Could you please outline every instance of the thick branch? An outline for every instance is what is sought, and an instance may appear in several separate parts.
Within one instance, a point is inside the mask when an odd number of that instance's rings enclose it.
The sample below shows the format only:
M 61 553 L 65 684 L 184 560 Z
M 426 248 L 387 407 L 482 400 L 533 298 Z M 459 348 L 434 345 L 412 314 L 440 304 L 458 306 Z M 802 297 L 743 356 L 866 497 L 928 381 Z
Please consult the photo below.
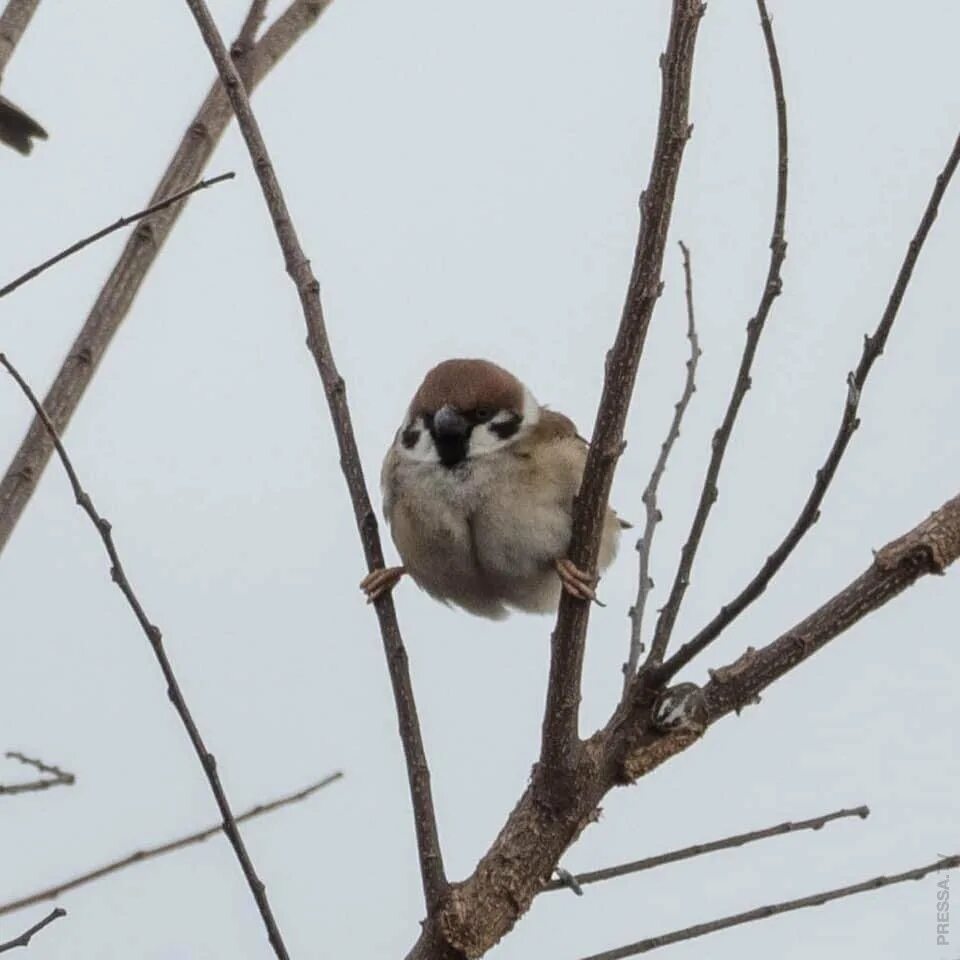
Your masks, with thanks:
M 696 371 L 701 354 L 695 321 L 690 252 L 682 240 L 679 244 L 682 253 L 687 323 L 687 336 L 690 346 L 690 356 L 686 363 L 686 375 L 682 394 L 676 405 L 668 431 L 642 497 L 646 515 L 643 533 L 637 544 L 639 559 L 639 581 L 636 601 L 630 612 L 631 622 L 631 636 L 628 660 L 624 665 L 624 696 L 626 696 L 637 668 L 642 650 L 642 625 L 646 602 L 654 583 L 650 575 L 650 559 L 655 528 L 663 517 L 658 505 L 658 489 L 673 447 L 679 437 L 684 416 L 696 389 Z
M 787 195 L 787 130 L 786 107 L 779 59 L 764 0 L 757 0 L 767 49 L 774 90 L 777 120 L 778 175 L 768 269 L 756 315 L 748 322 L 746 341 L 738 372 L 723 420 L 713 438 L 711 455 L 698 504 L 687 540 L 681 551 L 681 557 L 670 593 L 658 619 L 647 665 L 657 667 L 664 657 L 689 582 L 692 568 L 710 512 L 718 496 L 717 483 L 727 447 L 745 396 L 751 385 L 751 370 L 761 336 L 774 301 L 782 289 L 781 270 L 786 254 L 784 231 Z
M 279 960 L 288 960 L 288 954 L 267 898 L 264 884 L 258 876 L 240 833 L 225 791 L 220 780 L 215 758 L 206 746 L 183 695 L 162 641 L 161 631 L 148 617 L 128 578 L 116 548 L 110 522 L 97 511 L 91 498 L 81 485 L 71 461 L 50 419 L 29 386 L 4 354 L 0 352 L 0 363 L 11 375 L 30 402 L 44 426 L 49 432 L 72 488 L 77 504 L 86 513 L 101 539 L 110 562 L 111 577 L 122 593 L 150 644 L 167 684 L 167 696 L 179 716 L 205 774 L 223 820 L 222 827 L 232 846 L 263 920 L 271 944 Z
M 861 394 L 873 365 L 883 351 L 921 251 L 938 212 L 939 205 L 960 162 L 960 137 L 959 135 L 942 171 L 936 179 L 932 193 L 917 229 L 909 244 L 892 291 L 877 327 L 872 335 L 865 336 L 861 356 L 855 372 L 848 376 L 848 389 L 837 434 L 824 462 L 816 474 L 812 488 L 794 524 L 754 577 L 736 597 L 722 607 L 718 614 L 668 660 L 658 673 L 661 680 L 669 679 L 706 647 L 763 592 L 805 534 L 819 518 L 821 504 L 850 441 L 859 424 L 858 409 Z
M 32 781 L 8 785 L 0 784 L 0 795 L 11 795 L 44 790 L 54 786 L 74 784 L 76 778 L 73 774 L 63 770 L 57 766 L 47 764 L 38 759 L 32 758 L 15 751 L 8 751 L 5 756 L 31 767 L 48 776 Z
M 766 828 L 735 835 L 718 840 L 693 845 L 659 855 L 609 867 L 574 875 L 568 880 L 557 880 L 547 883 L 543 888 L 544 892 L 560 890 L 568 888 L 572 879 L 579 887 L 651 869 L 714 852 L 738 847 L 774 837 L 806 830 L 819 830 L 828 823 L 842 819 L 854 817 L 865 819 L 869 816 L 869 810 L 865 805 L 850 809 L 843 809 L 818 817 L 800 821 L 790 821 Z
M 39 0 L 9 0 L 3 12 L 0 16 L 0 78 L 1 78 L 12 55 L 23 34 L 30 22 L 39 4 Z
M 696 35 L 704 9 L 699 0 L 674 0 L 666 52 L 661 58 L 662 85 L 657 136 L 648 183 L 640 199 L 641 222 L 630 281 L 615 342 L 607 357 L 605 378 L 582 483 L 575 503 L 570 559 L 582 569 L 593 569 L 597 562 L 600 531 L 617 462 L 623 446 L 624 427 L 638 367 L 653 309 L 662 289 L 661 274 L 665 246 L 684 147 L 690 135 L 688 110 Z M 557 778 L 568 779 L 577 762 L 580 744 L 578 725 L 583 654 L 590 604 L 563 593 L 552 641 L 550 675 L 544 719 L 538 779 L 550 793 L 564 787 Z
M 61 908 L 56 908 L 42 920 L 15 938 L 0 944 L 0 953 L 6 952 L 15 948 L 28 946 L 33 936 L 60 917 L 66 916 L 66 911 Z
M 305 255 L 248 98 L 217 29 L 203 0 L 187 0 L 227 91 L 264 194 L 283 253 L 288 274 L 296 285 L 308 332 L 307 343 L 323 383 L 341 455 L 341 464 L 348 486 L 369 570 L 383 567 L 383 554 L 373 508 L 367 491 L 346 397 L 345 383 L 336 368 L 325 327 L 318 282 Z M 394 694 L 411 793 L 424 894 L 429 914 L 435 912 L 447 887 L 439 841 L 427 763 L 418 720 L 407 659 L 392 599 L 387 592 L 375 604 Z
M 222 823 L 216 823 L 202 830 L 163 844 L 145 848 L 42 890 L 0 905 L 0 915 L 8 914 L 32 905 L 59 897 L 64 893 L 133 865 L 200 843 L 222 832 Z M 239 824 L 308 798 L 323 788 L 341 778 L 342 772 L 337 772 L 300 790 L 257 805 L 236 816 L 234 821 Z
M 841 898 L 872 891 L 903 882 L 921 879 L 933 872 L 958 868 L 960 864 L 960 856 L 951 856 L 912 870 L 890 876 L 880 876 L 855 884 L 788 901 L 763 906 L 741 913 L 643 940 L 615 949 L 592 955 L 582 960 L 619 960 L 651 951 L 660 947 L 696 938 L 728 928 L 792 911 L 821 905 Z
M 184 207 L 184 200 L 154 215 L 135 228 L 114 268 L 96 300 L 43 402 L 57 430 L 63 434 L 118 329 L 126 316 L 148 272 Z M 156 203 L 196 183 L 233 114 L 219 80 L 211 88 L 153 194 L 150 203 Z M 0 548 L 1 552 L 29 501 L 54 449 L 42 422 L 35 418 L 0 483 Z M 254 48 L 248 61 L 251 88 L 255 87 L 305 33 L 329 4 L 330 0 L 293 0 L 283 14 L 274 22 Z
M 704 725 L 700 730 L 686 728 L 665 733 L 652 728 L 650 697 L 637 697 L 627 713 L 618 713 L 606 728 L 585 743 L 582 776 L 564 804 L 552 808 L 541 803 L 533 785 L 529 786 L 491 847 L 468 880 L 452 888 L 450 900 L 436 924 L 428 923 L 408 960 L 446 960 L 457 956 L 478 957 L 495 944 L 528 908 L 534 896 L 548 883 L 563 853 L 585 827 L 595 819 L 598 804 L 613 786 L 633 782 L 698 741 L 706 726 L 755 699 L 759 692 L 871 611 L 878 608 L 924 574 L 940 573 L 960 555 L 960 494 L 911 531 L 878 551 L 871 568 L 808 618 L 759 651 L 752 650 L 731 665 L 714 671 L 710 682 L 698 694 L 704 704 Z

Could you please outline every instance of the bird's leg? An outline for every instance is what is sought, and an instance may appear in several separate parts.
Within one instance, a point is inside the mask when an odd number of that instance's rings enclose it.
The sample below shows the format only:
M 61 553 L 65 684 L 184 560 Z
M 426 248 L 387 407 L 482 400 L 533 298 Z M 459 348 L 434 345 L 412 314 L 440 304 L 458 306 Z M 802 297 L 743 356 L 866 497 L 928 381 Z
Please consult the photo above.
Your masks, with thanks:
M 594 588 L 599 579 L 574 565 L 567 557 L 555 560 L 554 565 L 564 590 L 576 598 L 592 601 L 601 606 L 606 606 L 597 597 Z
M 367 603 L 372 603 L 383 594 L 392 590 L 406 572 L 405 567 L 401 566 L 376 569 L 370 573 L 358 584 L 367 596 Z

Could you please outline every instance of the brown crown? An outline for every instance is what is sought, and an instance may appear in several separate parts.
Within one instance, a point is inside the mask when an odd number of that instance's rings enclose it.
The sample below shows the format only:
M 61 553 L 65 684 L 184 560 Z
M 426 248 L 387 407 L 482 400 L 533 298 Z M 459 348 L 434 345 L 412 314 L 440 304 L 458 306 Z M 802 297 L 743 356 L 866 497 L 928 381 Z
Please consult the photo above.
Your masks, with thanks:
M 523 385 L 510 373 L 492 362 L 480 359 L 451 359 L 442 362 L 429 371 L 413 398 L 410 409 L 412 414 L 434 413 L 444 405 L 449 405 L 459 410 L 471 410 L 479 406 L 483 406 L 520 412 L 523 402 Z

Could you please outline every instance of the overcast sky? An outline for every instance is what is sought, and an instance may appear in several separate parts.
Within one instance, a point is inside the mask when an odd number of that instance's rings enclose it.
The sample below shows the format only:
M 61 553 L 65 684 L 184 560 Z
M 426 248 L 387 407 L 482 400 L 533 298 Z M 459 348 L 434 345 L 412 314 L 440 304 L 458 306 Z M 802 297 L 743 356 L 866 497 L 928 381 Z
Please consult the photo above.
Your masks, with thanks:
M 190 203 L 66 435 L 80 474 L 106 516 L 150 615 L 158 625 L 237 810 L 341 768 L 347 777 L 314 799 L 244 829 L 293 957 L 400 958 L 416 937 L 422 906 L 404 769 L 376 622 L 355 586 L 365 571 L 319 380 L 304 346 L 303 322 L 244 150 L 231 129 L 209 167 L 239 176 Z M 369 485 L 376 495 L 380 460 L 424 371 L 445 356 L 493 358 L 589 432 L 628 274 L 653 139 L 668 2 L 338 0 L 263 86 L 254 103 L 322 291 L 334 350 L 346 380 Z M 770 689 L 760 707 L 720 722 L 702 742 L 633 788 L 616 791 L 563 864 L 573 872 L 865 802 L 873 816 L 591 887 L 585 896 L 545 895 L 492 955 L 497 960 L 570 959 L 734 911 L 913 867 L 960 849 L 958 722 L 960 592 L 955 573 L 923 580 Z M 789 100 L 791 178 L 784 291 L 769 322 L 676 635 L 684 640 L 749 578 L 792 521 L 837 428 L 848 372 L 881 312 L 903 254 L 960 124 L 960 6 L 943 0 L 904 4 L 771 1 Z M 0 830 L 0 903 L 137 848 L 215 821 L 217 813 L 146 642 L 110 579 L 101 548 L 60 473 L 50 469 L 0 561 L 0 750 L 23 749 L 78 773 L 75 787 L 4 799 Z M 775 113 L 755 3 L 714 0 L 700 29 L 691 110 L 695 131 L 683 164 L 660 300 L 645 353 L 612 500 L 623 515 L 642 520 L 641 492 L 681 386 L 685 355 L 679 238 L 692 247 L 703 357 L 698 391 L 662 491 L 652 607 L 663 602 L 767 266 L 775 178 Z M 147 199 L 213 74 L 187 6 L 169 0 L 45 2 L 10 63 L 3 89 L 51 131 L 29 159 L 0 151 L 0 283 Z M 685 677 L 690 680 L 779 634 L 863 571 L 875 549 L 957 493 L 959 183 L 944 201 L 890 341 L 863 395 L 862 421 L 817 524 L 771 588 Z M 523 789 L 538 745 L 552 619 L 519 615 L 497 624 L 437 605 L 407 581 L 396 592 L 430 760 L 448 873 L 468 875 Z M 68 915 L 30 945 L 33 960 L 211 960 L 270 956 L 253 902 L 226 842 L 222 838 L 64 896 Z M 757 957 L 951 960 L 960 954 L 960 886 L 955 886 L 953 949 L 936 947 L 936 878 L 668 947 L 672 959 Z M 125 239 L 117 234 L 2 301 L 0 344 L 40 391 L 46 388 Z M 637 562 L 629 539 L 601 588 L 608 607 L 593 611 L 584 684 L 584 732 L 604 721 L 618 692 Z M 9 460 L 30 418 L 19 392 L 0 380 L 0 461 Z M 247 3 L 219 0 L 212 11 L 231 36 Z M 47 912 L 43 906 L 0 920 L 1 941 Z M 23 775 L 4 760 L 0 783 Z

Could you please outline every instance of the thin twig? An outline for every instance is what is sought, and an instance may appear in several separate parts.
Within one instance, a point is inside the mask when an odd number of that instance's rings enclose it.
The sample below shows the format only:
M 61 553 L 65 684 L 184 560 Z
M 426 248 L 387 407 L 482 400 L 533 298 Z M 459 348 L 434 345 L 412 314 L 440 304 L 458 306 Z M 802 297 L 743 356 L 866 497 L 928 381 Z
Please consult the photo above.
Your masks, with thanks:
M 781 270 L 786 254 L 784 231 L 787 196 L 788 151 L 786 106 L 780 65 L 774 38 L 763 0 L 757 0 L 766 44 L 776 103 L 778 168 L 775 207 L 768 268 L 757 312 L 747 325 L 747 336 L 738 372 L 723 420 L 713 438 L 711 455 L 697 507 L 667 602 L 661 610 L 645 667 L 658 667 L 663 660 L 689 582 L 692 568 L 709 515 L 718 495 L 717 483 L 729 439 L 733 430 L 744 398 L 751 385 L 751 367 L 771 308 L 782 289 Z
M 865 805 L 854 808 L 843 809 L 818 817 L 796 822 L 786 822 L 766 828 L 744 833 L 705 843 L 693 845 L 659 855 L 572 876 L 572 880 L 581 886 L 655 868 L 721 850 L 734 848 L 773 837 L 806 830 L 819 830 L 825 825 L 836 820 L 854 817 L 866 819 L 871 811 Z M 544 886 L 544 892 L 559 890 L 569 885 L 561 881 L 551 881 Z
M 641 221 L 630 280 L 615 341 L 607 356 L 604 383 L 581 485 L 575 502 L 569 558 L 581 569 L 594 570 L 598 557 L 600 533 L 616 466 L 623 447 L 624 427 L 651 316 L 662 289 L 661 272 L 667 236 L 684 148 L 690 135 L 689 104 L 693 59 L 698 27 L 705 8 L 698 0 L 673 0 L 667 47 L 661 58 L 662 83 L 657 136 L 647 186 L 640 198 Z M 551 645 L 551 662 L 536 781 L 548 793 L 566 790 L 582 751 L 579 735 L 579 710 L 584 649 L 590 605 L 563 592 Z
M 235 172 L 228 172 L 212 178 L 202 180 L 189 187 L 134 214 L 122 217 L 113 223 L 72 244 L 54 256 L 32 268 L 0 289 L 0 299 L 51 267 L 113 232 L 160 211 L 194 193 L 235 177 Z
M 18 761 L 50 776 L 24 783 L 6 785 L 0 784 L 0 795 L 9 795 L 41 791 L 57 785 L 71 785 L 75 783 L 75 775 L 64 770 L 54 765 L 49 765 L 38 759 L 32 758 L 15 751 L 8 751 L 4 756 Z
M 111 577 L 121 591 L 149 642 L 165 679 L 168 697 L 179 716 L 205 774 L 223 820 L 222 828 L 231 844 L 257 905 L 278 960 L 286 960 L 289 956 L 267 898 L 265 886 L 258 876 L 237 826 L 228 798 L 220 780 L 214 755 L 208 750 L 185 700 L 163 644 L 161 631 L 148 617 L 127 576 L 115 546 L 111 525 L 96 509 L 90 496 L 82 487 L 69 457 L 53 424 L 30 387 L 4 354 L 0 352 L 0 363 L 11 375 L 27 398 L 50 434 L 73 491 L 77 504 L 86 513 L 99 535 L 111 564 Z
M 17 937 L 13 939 L 0 944 L 0 953 L 1 953 L 20 947 L 26 947 L 34 935 L 56 920 L 61 917 L 66 916 L 66 911 L 58 907 L 53 910 L 46 917 Z
M 318 282 L 304 252 L 248 98 L 204 0 L 187 0 L 204 40 L 217 67 L 234 110 L 272 218 L 288 272 L 298 292 L 308 332 L 307 343 L 322 380 L 340 450 L 340 462 L 348 485 L 369 571 L 384 566 L 384 560 L 374 512 L 367 491 L 348 406 L 344 382 L 335 365 L 325 327 Z M 386 592 L 375 603 L 396 705 L 413 807 L 422 882 L 428 913 L 434 913 L 447 889 L 430 784 L 430 777 L 420 729 L 406 655 L 392 599 Z
M 667 933 L 618 948 L 591 955 L 582 960 L 619 960 L 651 951 L 660 947 L 700 937 L 724 929 L 781 914 L 809 907 L 819 906 L 841 898 L 872 891 L 903 882 L 921 879 L 933 872 L 958 868 L 960 864 L 960 856 L 950 856 L 918 868 L 890 876 L 878 876 L 862 882 L 796 899 L 763 906 L 734 915 Z
M 642 622 L 647 599 L 654 585 L 650 573 L 650 559 L 655 528 L 663 517 L 658 505 L 657 492 L 672 449 L 679 436 L 684 416 L 696 389 L 696 370 L 701 353 L 695 322 L 690 251 L 681 240 L 679 245 L 682 252 L 687 323 L 687 335 L 690 345 L 690 356 L 686 363 L 686 376 L 682 394 L 675 406 L 673 418 L 646 487 L 641 498 L 646 512 L 645 528 L 636 546 L 639 556 L 639 580 L 636 601 L 630 612 L 632 627 L 628 659 L 623 668 L 625 696 L 636 671 L 643 648 L 642 637 Z
M 0 905 L 0 915 L 5 915 L 35 904 L 57 898 L 66 892 L 128 867 L 202 842 L 222 832 L 222 824 L 216 823 L 202 830 L 160 845 L 144 848 L 126 856 L 24 897 Z M 235 822 L 239 824 L 309 798 L 318 791 L 341 778 L 343 774 L 338 771 L 300 790 L 255 806 L 235 817 Z
M 657 682 L 664 682 L 672 677 L 706 647 L 763 592 L 805 534 L 819 519 L 821 505 L 851 439 L 859 425 L 858 409 L 861 396 L 872 366 L 882 353 L 897 315 L 918 258 L 937 215 L 939 205 L 960 162 L 960 136 L 958 136 L 942 172 L 938 175 L 931 195 L 918 227 L 908 246 L 895 283 L 882 316 L 873 334 L 865 336 L 862 352 L 856 370 L 848 375 L 848 387 L 837 434 L 822 466 L 817 470 L 812 488 L 796 520 L 781 542 L 768 557 L 758 572 L 736 597 L 723 606 L 715 617 L 665 662 L 657 674 Z
M 63 434 L 152 266 L 188 200 L 184 200 L 144 220 L 133 230 L 45 397 L 43 405 L 58 431 Z M 154 203 L 190 186 L 201 178 L 205 166 L 233 114 L 222 86 L 217 78 L 188 127 L 149 202 Z M 0 552 L 4 548 L 31 498 L 54 450 L 43 423 L 35 417 L 0 482 Z M 267 30 L 243 65 L 249 72 L 251 89 L 255 87 L 303 36 L 328 6 L 331 0 L 294 0 Z

